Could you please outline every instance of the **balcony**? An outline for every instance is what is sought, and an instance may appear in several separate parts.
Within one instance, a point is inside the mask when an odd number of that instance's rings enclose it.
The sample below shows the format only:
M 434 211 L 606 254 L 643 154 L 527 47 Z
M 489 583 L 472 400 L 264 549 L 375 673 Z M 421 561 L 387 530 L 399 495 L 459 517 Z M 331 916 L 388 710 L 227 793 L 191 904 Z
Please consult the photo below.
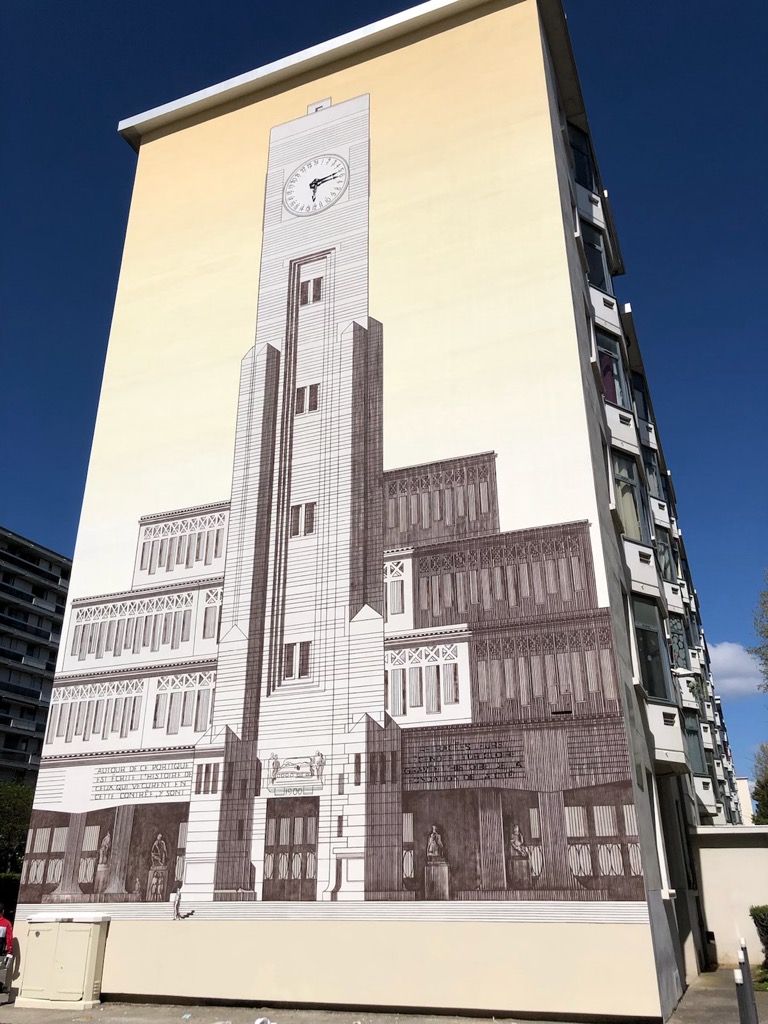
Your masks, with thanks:
M 719 805 L 712 781 L 709 777 L 699 776 L 694 776 L 694 788 L 700 813 L 709 817 L 714 817 L 718 812 Z
M 649 728 L 654 742 L 654 761 L 656 774 L 690 774 L 690 769 L 684 736 L 678 708 L 672 705 L 648 703 L 646 707 Z
M 652 423 L 642 419 L 638 419 L 638 429 L 642 443 L 648 447 L 658 451 L 658 445 L 655 427 Z
M 653 548 L 647 545 L 624 538 L 624 554 L 630 573 L 632 591 L 647 596 L 659 598 L 662 594 L 661 585 L 656 566 Z
M 697 689 L 697 680 L 694 674 L 685 670 L 679 669 L 674 669 L 673 673 L 677 680 L 679 688 L 680 698 L 680 702 L 683 708 L 688 708 L 694 710 L 699 711 L 700 707 L 696 693 Z
M 577 209 L 582 216 L 601 230 L 605 231 L 606 227 L 605 214 L 603 208 L 603 204 L 600 195 L 586 188 L 577 182 L 575 186 Z
M 9 729 L 32 733 L 38 731 L 34 720 L 15 718 L 11 718 L 7 724 Z
M 632 413 L 606 401 L 605 406 L 606 420 L 611 433 L 611 442 L 612 446 L 633 454 L 639 454 L 639 442 L 634 417 Z
M 705 750 L 714 750 L 714 740 L 711 728 L 707 723 L 702 722 L 701 727 L 701 731 L 702 739 Z
M 671 530 L 671 523 L 668 504 L 664 501 L 651 496 L 649 499 L 649 504 L 653 519 L 656 524 Z
M 685 610 L 682 597 L 681 589 L 678 583 L 671 583 L 665 581 L 663 585 L 668 608 L 670 612 L 680 615 L 685 615 Z
M 612 333 L 622 335 L 622 330 L 617 299 L 590 284 L 589 289 L 595 317 L 596 325 L 604 327 Z

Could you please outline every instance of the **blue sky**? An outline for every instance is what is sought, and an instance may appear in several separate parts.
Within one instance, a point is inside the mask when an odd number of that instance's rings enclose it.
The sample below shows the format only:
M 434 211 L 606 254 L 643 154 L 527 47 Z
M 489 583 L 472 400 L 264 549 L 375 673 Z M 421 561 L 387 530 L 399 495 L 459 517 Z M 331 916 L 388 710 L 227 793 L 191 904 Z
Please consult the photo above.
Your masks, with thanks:
M 686 0 L 567 0 L 566 8 L 602 175 L 610 194 L 628 270 L 616 284 L 620 300 L 633 306 L 667 460 L 672 467 L 682 527 L 710 644 L 714 651 L 738 771 L 747 774 L 754 745 L 768 738 L 768 696 L 755 694 L 756 673 L 742 647 L 752 642 L 752 613 L 767 562 L 766 381 L 768 374 L 765 307 L 768 143 L 763 106 L 768 80 L 763 49 L 768 29 L 768 7 L 760 0 L 745 0 L 735 8 Z M 259 4 L 249 0 L 5 0 L 0 7 L 0 114 L 4 128 L 0 180 L 4 201 L 0 278 L 3 469 L 0 490 L 0 523 L 66 554 L 73 549 L 135 166 L 134 154 L 115 131 L 117 121 L 395 12 L 407 4 L 382 0 Z

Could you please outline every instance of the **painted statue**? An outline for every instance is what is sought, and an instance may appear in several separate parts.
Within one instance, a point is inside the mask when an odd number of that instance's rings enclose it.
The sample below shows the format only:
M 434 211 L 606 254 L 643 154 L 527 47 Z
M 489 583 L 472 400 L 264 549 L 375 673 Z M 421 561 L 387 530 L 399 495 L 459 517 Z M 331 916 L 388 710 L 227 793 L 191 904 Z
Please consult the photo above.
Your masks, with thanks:
M 150 852 L 151 864 L 153 868 L 163 868 L 167 866 L 168 860 L 168 850 L 164 839 L 162 833 L 158 833 Z
M 432 830 L 427 839 L 426 854 L 428 859 L 445 859 L 445 853 L 441 835 L 437 830 L 437 826 L 432 824 Z

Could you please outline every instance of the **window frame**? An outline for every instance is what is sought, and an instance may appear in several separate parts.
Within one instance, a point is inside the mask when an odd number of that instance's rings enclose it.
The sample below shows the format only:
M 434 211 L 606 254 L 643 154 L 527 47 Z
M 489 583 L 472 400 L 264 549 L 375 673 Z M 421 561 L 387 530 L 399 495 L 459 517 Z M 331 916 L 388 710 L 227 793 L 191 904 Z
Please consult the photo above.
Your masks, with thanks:
M 603 388 L 604 397 L 612 404 L 632 412 L 632 398 L 625 363 L 624 347 L 620 336 L 611 333 L 595 325 L 595 345 Z M 606 370 L 610 371 L 610 378 L 613 391 L 612 398 L 606 385 Z M 601 339 L 605 339 L 609 345 L 615 345 L 615 352 L 601 345 Z M 605 356 L 606 363 L 602 360 Z M 605 365 L 610 362 L 610 366 Z
M 650 544 L 650 526 L 647 505 L 644 496 L 644 490 L 639 473 L 639 467 L 636 459 L 622 450 L 611 448 L 611 467 L 613 474 L 614 490 L 617 508 L 622 525 L 623 535 L 628 539 L 639 543 Z M 622 483 L 632 487 L 640 535 L 639 537 L 634 536 L 628 531 L 625 519 L 622 513 L 623 503 L 621 496 L 621 487 Z M 617 460 L 622 460 L 632 467 L 634 477 L 620 477 L 617 467 Z
M 587 277 L 590 285 L 607 294 L 613 296 L 613 286 L 609 259 L 608 240 L 605 232 L 580 216 L 579 221 L 579 230 L 583 245 L 588 267 Z M 596 279 L 594 272 L 599 269 L 603 272 L 600 275 L 602 283 Z M 599 257 L 599 265 L 593 261 Z M 597 256 L 590 257 L 590 253 L 597 254 Z
M 567 121 L 568 139 L 572 154 L 573 168 L 573 174 L 575 182 L 595 195 L 599 194 L 597 172 L 593 149 L 589 135 L 576 125 Z M 581 180 L 580 170 L 587 170 L 586 181 Z
M 632 612 L 635 634 L 637 661 L 637 673 L 648 696 L 656 700 L 672 704 L 672 683 L 671 666 L 666 636 L 660 614 L 655 600 L 632 593 Z M 648 652 L 652 650 L 645 642 L 641 643 L 641 634 L 646 640 L 648 634 L 656 637 L 656 654 L 660 668 L 660 681 L 657 672 L 652 679 L 651 670 L 644 671 L 644 659 L 649 662 Z M 648 616 L 638 615 L 638 610 L 646 607 Z M 661 682 L 663 693 L 658 692 L 657 682 Z M 655 620 L 652 624 L 648 621 L 651 617 Z

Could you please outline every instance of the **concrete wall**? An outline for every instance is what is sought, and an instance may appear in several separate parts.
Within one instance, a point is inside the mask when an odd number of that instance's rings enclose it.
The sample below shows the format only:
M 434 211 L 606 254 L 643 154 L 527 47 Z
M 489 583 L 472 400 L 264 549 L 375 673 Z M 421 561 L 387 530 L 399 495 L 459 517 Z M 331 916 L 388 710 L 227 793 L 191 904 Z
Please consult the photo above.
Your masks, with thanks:
M 761 945 L 749 914 L 749 906 L 759 904 L 768 904 L 768 826 L 727 826 L 695 829 L 693 840 L 697 870 L 707 930 L 714 933 L 714 949 L 719 964 L 736 966 L 740 937 L 746 939 L 751 963 L 759 962 L 762 958 Z
M 651 939 L 648 924 L 558 923 L 510 923 L 381 921 L 376 923 L 344 921 L 190 921 L 174 922 L 111 921 L 101 990 L 106 994 L 240 999 L 264 1004 L 289 998 L 292 1003 L 511 1011 L 524 1013 L 659 1016 L 659 1008 Z M 141 968 L 137 970 L 137 949 L 141 949 Z

